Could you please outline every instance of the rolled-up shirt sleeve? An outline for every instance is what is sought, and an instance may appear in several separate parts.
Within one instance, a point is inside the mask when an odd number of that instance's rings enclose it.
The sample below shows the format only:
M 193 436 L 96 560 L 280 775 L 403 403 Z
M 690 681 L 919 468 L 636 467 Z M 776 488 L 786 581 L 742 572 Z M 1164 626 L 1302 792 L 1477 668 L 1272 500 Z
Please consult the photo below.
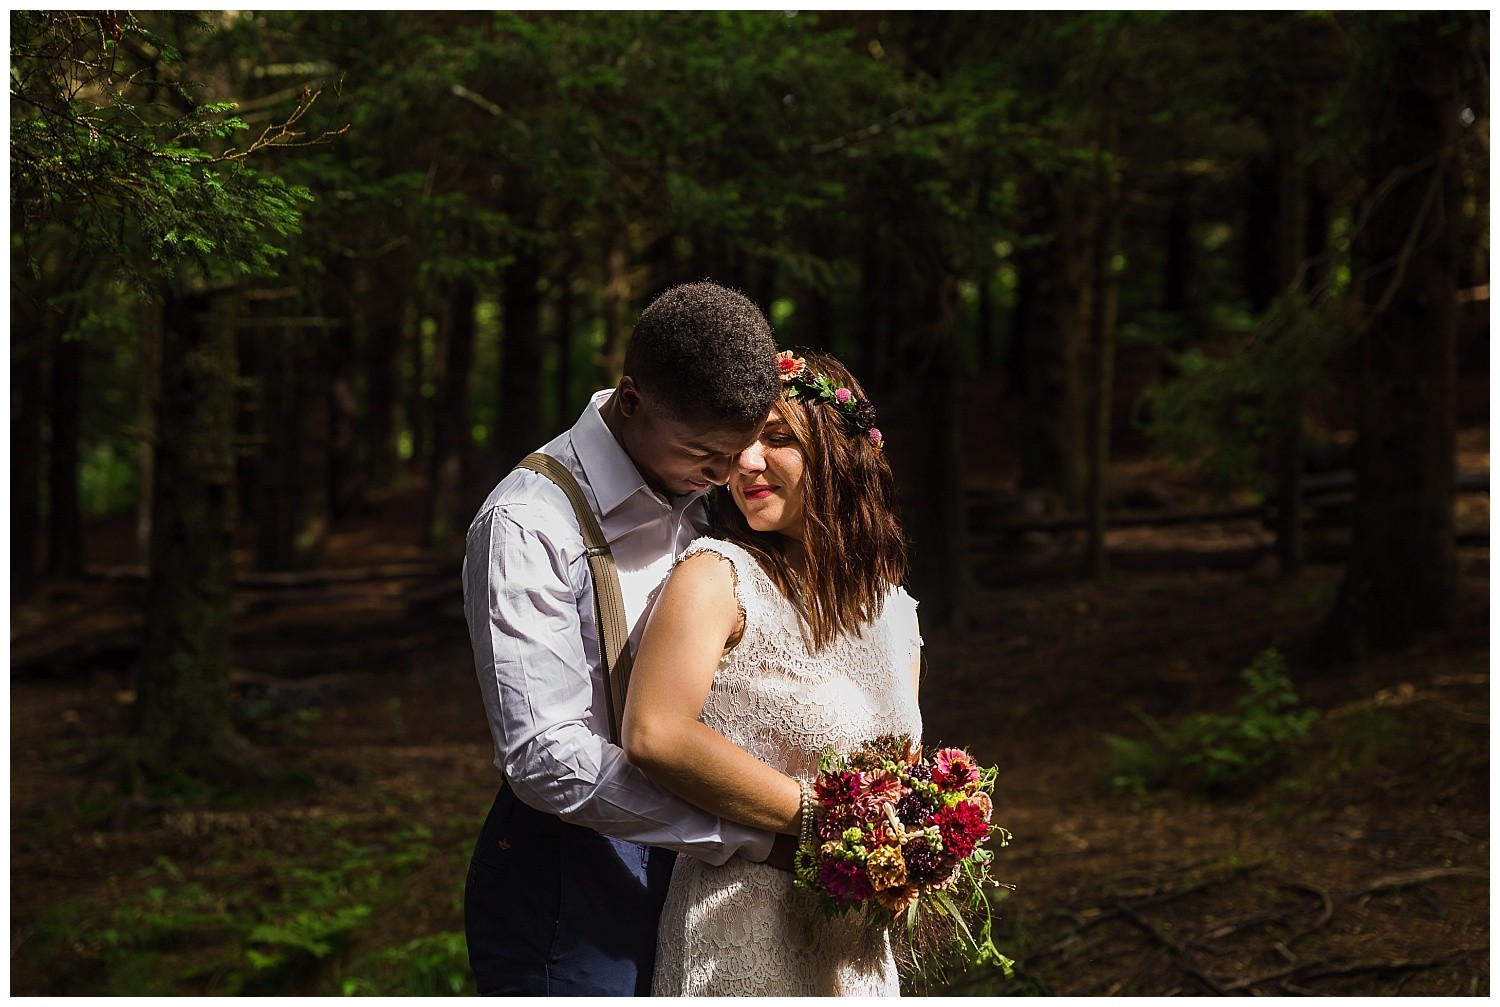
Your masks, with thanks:
M 654 783 L 628 762 L 622 750 L 598 733 L 607 729 L 602 684 L 596 680 L 584 644 L 575 577 L 588 577 L 581 539 L 551 516 L 543 504 L 498 505 L 481 514 L 470 527 L 464 565 L 465 609 L 479 680 L 496 748 L 496 762 L 520 800 L 538 809 L 615 838 L 671 849 L 719 865 L 737 852 L 757 862 L 768 856 L 773 836 L 707 814 Z

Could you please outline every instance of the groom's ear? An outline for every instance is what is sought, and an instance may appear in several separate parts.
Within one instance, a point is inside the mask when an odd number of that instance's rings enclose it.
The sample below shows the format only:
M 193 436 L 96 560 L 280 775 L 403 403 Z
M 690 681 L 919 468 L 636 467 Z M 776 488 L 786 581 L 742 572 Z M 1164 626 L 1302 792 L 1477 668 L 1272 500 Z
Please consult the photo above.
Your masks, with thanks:
M 625 375 L 620 380 L 615 389 L 621 415 L 628 419 L 633 419 L 640 410 L 641 406 L 641 394 L 632 377 Z

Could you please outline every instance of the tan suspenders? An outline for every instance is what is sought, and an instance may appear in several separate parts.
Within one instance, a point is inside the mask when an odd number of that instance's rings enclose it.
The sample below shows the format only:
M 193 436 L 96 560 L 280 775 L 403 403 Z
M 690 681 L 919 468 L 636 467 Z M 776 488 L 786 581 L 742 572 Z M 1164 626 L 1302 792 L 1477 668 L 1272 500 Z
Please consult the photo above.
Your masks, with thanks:
M 517 467 L 534 471 L 548 478 L 565 492 L 575 512 L 587 549 L 587 558 L 594 587 L 595 609 L 601 667 L 607 683 L 606 696 L 612 741 L 621 744 L 621 727 L 632 657 L 628 644 L 629 632 L 618 575 L 612 553 L 596 518 L 572 472 L 558 460 L 540 452 L 534 452 L 522 460 Z

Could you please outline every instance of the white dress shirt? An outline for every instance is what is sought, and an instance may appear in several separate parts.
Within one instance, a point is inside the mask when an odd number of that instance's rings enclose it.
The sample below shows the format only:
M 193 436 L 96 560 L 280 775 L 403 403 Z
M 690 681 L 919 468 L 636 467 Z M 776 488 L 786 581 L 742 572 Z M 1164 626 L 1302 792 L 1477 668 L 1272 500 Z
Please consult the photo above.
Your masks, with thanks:
M 465 606 L 478 677 L 495 745 L 495 761 L 522 802 L 612 837 L 672 849 L 718 865 L 738 852 L 757 862 L 767 858 L 774 836 L 705 813 L 646 778 L 610 740 L 605 681 L 600 671 L 593 587 L 581 532 L 565 493 L 546 477 L 528 470 L 515 470 L 496 486 L 469 527 L 463 575 Z M 669 499 L 650 489 L 599 414 L 612 390 L 597 392 L 574 426 L 541 449 L 573 471 L 599 520 L 617 565 L 633 649 L 638 645 L 649 604 L 682 550 L 701 533 L 705 524 L 701 494 Z

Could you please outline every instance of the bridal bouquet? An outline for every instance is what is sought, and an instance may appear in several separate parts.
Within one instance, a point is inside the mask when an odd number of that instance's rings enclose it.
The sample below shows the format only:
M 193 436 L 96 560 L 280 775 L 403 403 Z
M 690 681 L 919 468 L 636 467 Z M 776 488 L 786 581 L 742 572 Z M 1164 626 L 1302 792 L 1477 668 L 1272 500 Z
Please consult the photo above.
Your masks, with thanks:
M 905 738 L 885 738 L 848 755 L 824 754 L 813 788 L 817 802 L 814 830 L 796 854 L 796 884 L 814 891 L 825 914 L 831 917 L 859 909 L 872 926 L 888 926 L 903 915 L 915 954 L 932 950 L 931 922 L 942 923 L 975 964 L 998 964 L 1009 974 L 1011 962 L 995 948 L 990 935 L 991 913 L 986 888 L 997 885 L 989 870 L 994 854 L 983 844 L 993 836 L 1001 847 L 1009 843 L 1009 831 L 991 823 L 995 768 L 980 768 L 964 749 L 940 748 L 925 758 L 920 747 Z

